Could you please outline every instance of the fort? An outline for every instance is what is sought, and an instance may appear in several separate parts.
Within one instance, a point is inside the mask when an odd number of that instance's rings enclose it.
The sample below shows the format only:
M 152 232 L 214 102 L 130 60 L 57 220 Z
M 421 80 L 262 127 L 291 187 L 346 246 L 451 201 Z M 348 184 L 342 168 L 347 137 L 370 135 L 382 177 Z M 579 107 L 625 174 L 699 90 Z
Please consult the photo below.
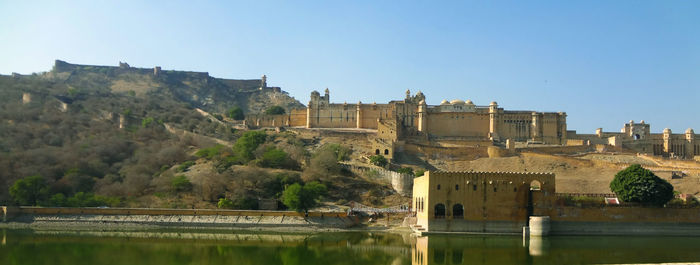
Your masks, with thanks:
M 341 103 L 331 103 L 330 92 L 327 88 L 323 96 L 317 91 L 311 92 L 310 99 L 306 108 L 292 109 L 287 113 L 279 115 L 252 114 L 246 116 L 246 124 L 252 128 L 272 127 L 328 128 L 333 129 L 368 129 L 377 132 L 372 144 L 373 154 L 381 154 L 392 160 L 396 151 L 407 151 L 424 148 L 448 148 L 453 147 L 470 149 L 470 153 L 487 155 L 491 157 L 506 154 L 518 148 L 557 147 L 568 147 L 585 146 L 601 149 L 607 148 L 676 158 L 691 159 L 700 154 L 700 139 L 690 128 L 683 134 L 673 134 L 668 128 L 661 134 L 650 134 L 650 124 L 644 122 L 636 123 L 632 121 L 624 125 L 620 133 L 604 132 L 599 127 L 594 134 L 580 134 L 572 130 L 567 130 L 566 112 L 546 112 L 507 110 L 498 105 L 495 101 L 485 105 L 477 105 L 470 100 L 444 100 L 438 105 L 427 105 L 425 95 L 420 91 L 413 95 L 407 90 L 404 100 L 394 100 L 383 104 L 359 102 L 355 104 Z

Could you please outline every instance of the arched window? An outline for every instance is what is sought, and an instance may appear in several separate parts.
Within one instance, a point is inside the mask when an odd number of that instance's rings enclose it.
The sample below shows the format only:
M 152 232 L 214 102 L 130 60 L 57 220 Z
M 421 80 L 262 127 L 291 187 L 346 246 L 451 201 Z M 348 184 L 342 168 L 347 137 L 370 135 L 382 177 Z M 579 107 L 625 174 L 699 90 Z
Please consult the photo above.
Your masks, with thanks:
M 434 210 L 435 219 L 440 219 L 445 218 L 446 208 L 444 204 L 440 203 L 436 205 L 435 206 Z
M 464 215 L 464 209 L 463 205 L 459 204 L 454 204 L 453 207 L 452 212 L 454 220 L 455 219 L 463 219 Z
M 437 190 L 440 190 L 441 189 L 441 185 L 439 183 L 437 186 Z
M 533 191 L 540 191 L 542 186 L 540 182 L 537 180 L 533 180 L 530 184 L 530 190 Z
M 384 150 L 384 155 L 388 155 L 389 154 L 389 150 L 387 149 Z
M 455 190 L 459 190 L 459 186 L 457 183 L 455 186 Z
M 378 149 L 375 150 L 375 155 L 379 155 L 380 154 L 380 150 Z

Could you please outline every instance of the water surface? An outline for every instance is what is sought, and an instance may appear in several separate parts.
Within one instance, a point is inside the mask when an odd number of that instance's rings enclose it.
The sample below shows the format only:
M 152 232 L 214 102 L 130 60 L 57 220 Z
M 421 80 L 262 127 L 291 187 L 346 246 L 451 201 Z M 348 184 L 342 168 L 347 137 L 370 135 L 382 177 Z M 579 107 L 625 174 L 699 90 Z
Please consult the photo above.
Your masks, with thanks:
M 240 232 L 193 232 L 171 231 L 145 232 L 80 232 L 3 230 L 0 248 L 0 264 L 50 264 L 55 265 L 72 264 L 148 264 L 152 265 L 177 264 L 300 264 L 308 265 L 355 264 L 419 264 L 594 264 L 619 263 L 700 262 L 700 238 L 682 237 L 556 237 L 525 241 L 521 237 L 499 236 L 440 236 L 418 237 L 396 234 L 360 232 L 307 234 L 255 234 Z

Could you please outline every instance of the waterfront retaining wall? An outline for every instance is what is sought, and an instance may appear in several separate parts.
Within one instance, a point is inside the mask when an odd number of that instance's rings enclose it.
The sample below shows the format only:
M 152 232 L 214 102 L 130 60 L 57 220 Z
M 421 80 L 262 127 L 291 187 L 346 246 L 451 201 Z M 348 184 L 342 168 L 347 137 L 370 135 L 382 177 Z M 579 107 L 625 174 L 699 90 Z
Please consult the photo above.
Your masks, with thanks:
M 128 225 L 151 225 L 169 227 L 311 227 L 334 228 L 346 228 L 358 224 L 359 220 L 353 216 L 349 216 L 344 212 L 311 212 L 307 214 L 289 211 L 249 211 L 202 209 L 153 209 L 131 208 L 53 208 L 31 207 L 18 207 L 15 216 L 7 217 L 7 221 L 19 223 L 30 223 L 38 225 L 68 224 L 102 225 L 106 226 L 123 224 Z M 3 213 L 7 209 L 3 206 Z
M 551 223 L 551 234 L 556 235 L 675 235 L 700 236 L 700 208 L 663 208 L 641 207 L 614 207 L 592 207 L 588 208 L 576 207 L 557 207 L 550 212 Z

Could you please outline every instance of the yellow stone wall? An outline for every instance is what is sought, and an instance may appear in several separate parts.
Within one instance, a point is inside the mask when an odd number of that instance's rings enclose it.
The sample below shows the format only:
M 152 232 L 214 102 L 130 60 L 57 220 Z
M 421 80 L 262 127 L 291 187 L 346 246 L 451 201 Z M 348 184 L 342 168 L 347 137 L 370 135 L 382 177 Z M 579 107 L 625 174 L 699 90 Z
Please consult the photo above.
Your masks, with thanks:
M 290 125 L 288 126 L 295 127 L 305 127 L 306 125 L 307 109 L 294 109 L 290 110 Z
M 440 137 L 475 137 L 484 138 L 488 137 L 489 129 L 489 114 L 464 113 L 429 113 L 427 117 L 427 132 L 428 134 Z
M 424 176 L 414 179 L 413 196 L 413 206 L 417 214 L 417 224 L 429 229 L 431 220 L 441 219 L 454 220 L 453 207 L 458 204 L 463 205 L 464 215 L 460 220 L 471 221 L 527 221 L 528 215 L 527 211 L 529 196 L 531 196 L 534 208 L 533 214 L 549 212 L 554 198 L 555 189 L 554 174 L 546 173 L 483 172 L 426 172 Z M 435 218 L 435 207 L 439 204 L 445 205 L 446 216 L 442 218 Z M 531 191 L 531 186 L 539 186 L 539 190 Z M 422 200 L 424 207 L 419 207 Z

